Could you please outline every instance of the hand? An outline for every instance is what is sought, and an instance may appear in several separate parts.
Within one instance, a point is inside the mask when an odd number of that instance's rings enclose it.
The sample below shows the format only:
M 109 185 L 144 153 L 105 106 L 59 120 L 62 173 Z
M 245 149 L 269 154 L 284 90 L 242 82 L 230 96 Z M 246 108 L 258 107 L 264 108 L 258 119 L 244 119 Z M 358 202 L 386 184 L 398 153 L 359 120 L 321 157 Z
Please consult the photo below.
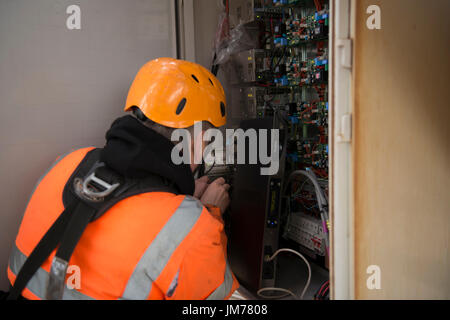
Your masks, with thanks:
M 222 215 L 229 205 L 230 201 L 230 196 L 229 198 L 228 190 L 230 189 L 230 185 L 226 184 L 224 178 L 218 178 L 207 187 L 200 200 L 204 205 L 210 205 L 220 208 Z
M 204 193 L 207 188 L 209 184 L 208 185 L 209 180 L 208 176 L 204 176 L 196 180 L 195 181 L 195 188 L 194 197 L 198 199 L 200 199 Z

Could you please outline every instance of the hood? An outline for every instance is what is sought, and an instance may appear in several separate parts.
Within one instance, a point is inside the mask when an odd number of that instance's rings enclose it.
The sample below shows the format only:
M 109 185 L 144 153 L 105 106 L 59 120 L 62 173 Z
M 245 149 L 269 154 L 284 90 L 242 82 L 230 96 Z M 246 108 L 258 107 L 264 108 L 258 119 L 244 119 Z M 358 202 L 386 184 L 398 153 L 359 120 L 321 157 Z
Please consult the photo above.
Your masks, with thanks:
M 151 174 L 158 175 L 172 182 L 181 194 L 189 195 L 193 195 L 195 187 L 194 178 L 190 166 L 186 164 L 175 165 L 171 159 L 171 154 L 174 144 L 169 140 L 160 134 L 145 126 L 132 116 L 128 115 L 115 120 L 106 135 L 107 142 L 101 153 L 101 161 L 121 175 L 127 178 L 144 178 Z

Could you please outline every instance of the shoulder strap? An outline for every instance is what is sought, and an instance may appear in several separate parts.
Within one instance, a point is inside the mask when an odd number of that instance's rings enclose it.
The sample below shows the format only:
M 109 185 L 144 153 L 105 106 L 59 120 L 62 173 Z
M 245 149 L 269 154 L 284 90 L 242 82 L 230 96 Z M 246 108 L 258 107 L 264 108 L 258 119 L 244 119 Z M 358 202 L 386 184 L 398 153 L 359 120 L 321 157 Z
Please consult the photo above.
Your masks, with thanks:
M 145 178 L 139 179 L 135 179 L 125 178 L 107 167 L 100 162 L 100 157 L 101 149 L 94 149 L 88 153 L 73 173 L 66 184 L 63 193 L 63 203 L 65 207 L 71 202 L 80 198 L 80 193 L 82 186 L 80 181 L 85 181 L 94 174 L 95 178 L 99 178 L 112 184 L 118 183 L 119 187 L 109 197 L 101 199 L 93 199 L 96 204 L 97 210 L 93 220 L 97 219 L 118 202 L 134 195 L 151 192 L 167 192 L 175 194 L 179 194 L 178 189 L 169 181 L 157 175 L 149 175 Z M 93 184 L 95 188 L 96 183 L 94 178 Z
M 8 300 L 18 300 L 23 290 L 36 272 L 44 262 L 57 246 L 61 237 L 61 235 L 64 231 L 72 214 L 75 202 L 73 205 L 67 207 L 50 228 L 34 249 L 23 265 L 16 277 L 16 279 L 9 293 Z
M 34 249 L 20 270 L 8 297 L 9 301 L 18 299 L 29 281 L 42 264 L 59 244 L 58 249 L 52 263 L 49 278 L 46 295 L 46 299 L 62 299 L 64 291 L 65 280 L 68 264 L 75 248 L 88 224 L 102 216 L 105 212 L 120 201 L 132 196 L 143 193 L 160 191 L 178 194 L 177 189 L 166 180 L 161 177 L 153 175 L 143 179 L 127 179 L 123 177 L 99 162 L 101 149 L 94 149 L 88 153 L 75 170 L 66 184 L 63 193 L 63 201 L 65 209 Z

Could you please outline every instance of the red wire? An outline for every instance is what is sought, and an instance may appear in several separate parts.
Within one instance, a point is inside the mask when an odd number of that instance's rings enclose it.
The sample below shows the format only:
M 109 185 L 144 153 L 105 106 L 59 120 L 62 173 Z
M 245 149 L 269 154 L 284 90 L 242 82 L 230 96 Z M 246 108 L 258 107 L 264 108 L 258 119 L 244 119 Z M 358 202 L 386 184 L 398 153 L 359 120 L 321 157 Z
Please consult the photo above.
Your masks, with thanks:
M 326 281 L 321 287 L 319 291 L 319 296 L 322 292 L 322 290 L 323 290 L 325 285 L 329 284 L 329 281 Z
M 317 11 L 321 11 L 322 10 L 321 5 L 319 1 L 320 0 L 314 0 L 314 1 L 316 8 Z
M 329 289 L 329 283 L 322 293 L 322 296 L 325 296 L 326 293 Z

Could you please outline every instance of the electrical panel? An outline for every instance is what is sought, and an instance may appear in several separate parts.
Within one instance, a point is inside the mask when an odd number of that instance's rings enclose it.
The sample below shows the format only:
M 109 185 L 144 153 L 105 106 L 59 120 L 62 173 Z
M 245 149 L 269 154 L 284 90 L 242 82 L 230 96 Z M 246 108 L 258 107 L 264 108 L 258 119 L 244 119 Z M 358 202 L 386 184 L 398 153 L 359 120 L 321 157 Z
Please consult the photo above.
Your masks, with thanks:
M 241 50 L 234 50 L 225 69 L 231 86 L 231 118 L 240 120 L 265 119 L 276 119 L 286 136 L 282 158 L 283 164 L 276 178 L 276 185 L 280 185 L 276 192 L 269 187 L 268 193 L 262 192 L 262 199 L 268 197 L 277 203 L 277 212 L 271 212 L 266 208 L 264 228 L 262 232 L 273 238 L 274 230 L 280 231 L 277 235 L 280 241 L 285 241 L 300 251 L 304 250 L 310 257 L 315 255 L 324 258 L 327 254 L 327 230 L 319 209 L 314 189 L 307 180 L 288 181 L 289 174 L 298 170 L 307 171 L 314 175 L 324 194 L 328 194 L 329 157 L 328 130 L 330 105 L 328 100 L 329 64 L 329 0 L 230 0 L 225 1 L 229 10 L 230 27 L 240 32 L 230 33 L 239 36 L 252 29 L 253 34 L 246 34 L 246 39 L 257 39 L 258 46 L 251 49 L 243 45 Z M 258 285 L 254 285 L 255 291 L 264 284 L 274 284 L 276 264 L 263 261 L 263 257 L 271 254 L 278 249 L 278 241 L 268 242 L 264 240 L 257 249 L 261 254 L 254 257 L 259 260 L 260 268 L 252 270 L 261 277 Z M 245 279 L 253 271 L 247 270 L 240 264 L 237 276 Z M 244 29 L 244 25 L 252 25 L 251 29 Z M 256 250 L 253 246 L 247 250 Z M 247 230 L 249 237 L 252 231 Z
M 258 15 L 245 14 L 246 18 L 253 19 L 260 14 L 260 33 L 265 35 L 261 48 L 257 48 L 236 53 L 232 59 L 234 74 L 231 82 L 234 88 L 232 96 L 233 110 L 239 110 L 237 117 L 246 118 L 273 116 L 274 112 L 283 112 L 287 115 L 291 128 L 292 137 L 289 141 L 288 157 L 292 168 L 307 168 L 312 170 L 321 178 L 328 178 L 328 113 L 329 109 L 328 94 L 328 78 L 329 60 L 328 39 L 329 21 L 328 4 L 322 1 L 287 1 L 259 1 L 255 0 L 237 1 L 230 0 L 231 17 L 234 13 L 240 23 L 252 21 L 244 18 L 241 13 L 246 10 L 254 10 Z M 271 15 L 262 15 L 269 11 Z M 279 13 L 275 18 L 274 13 Z
M 285 237 L 297 242 L 301 245 L 310 250 L 321 256 L 325 256 L 325 247 L 324 242 L 325 234 L 320 220 L 314 218 L 310 216 L 303 213 L 292 212 L 289 216 L 289 221 L 287 226 L 285 230 Z
M 271 5 L 276 2 L 269 0 L 229 0 L 229 10 L 231 25 L 231 29 L 239 25 L 256 21 L 264 21 L 271 18 L 274 19 L 278 19 L 282 17 L 282 13 L 278 10 L 277 10 Z

